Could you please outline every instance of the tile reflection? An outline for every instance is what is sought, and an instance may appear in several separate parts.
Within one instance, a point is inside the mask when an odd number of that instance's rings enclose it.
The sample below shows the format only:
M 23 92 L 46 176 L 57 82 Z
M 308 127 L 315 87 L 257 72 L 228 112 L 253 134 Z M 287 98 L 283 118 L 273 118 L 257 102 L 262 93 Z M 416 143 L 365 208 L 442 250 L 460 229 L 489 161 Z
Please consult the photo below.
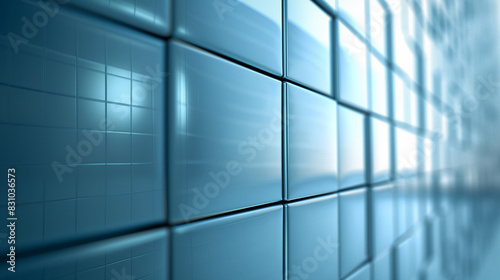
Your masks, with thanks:
M 326 94 L 332 95 L 332 86 L 331 82 L 332 78 L 331 51 L 331 18 L 324 12 L 312 1 L 288 1 L 287 10 L 286 59 L 286 77 L 309 86 Z
M 291 84 L 286 83 L 285 86 L 287 92 L 288 106 L 288 199 L 293 199 L 305 196 L 331 192 L 337 190 L 337 163 L 338 159 L 337 150 L 337 114 L 336 102 L 326 97 Z
M 245 0 L 233 1 L 180 0 L 175 0 L 175 35 L 187 41 L 223 54 L 281 76 L 282 72 L 282 6 L 280 0 L 260 1 Z

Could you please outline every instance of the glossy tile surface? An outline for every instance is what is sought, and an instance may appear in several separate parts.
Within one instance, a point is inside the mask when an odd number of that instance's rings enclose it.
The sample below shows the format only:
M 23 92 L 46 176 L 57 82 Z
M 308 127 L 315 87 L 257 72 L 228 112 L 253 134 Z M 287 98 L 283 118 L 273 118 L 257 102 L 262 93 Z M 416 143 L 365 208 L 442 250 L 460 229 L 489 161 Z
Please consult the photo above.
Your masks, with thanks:
M 20 186 L 30 186 L 24 190 L 24 199 L 19 200 L 18 250 L 22 251 L 43 246 L 140 228 L 165 221 L 164 157 L 164 107 L 165 57 L 165 43 L 161 40 L 60 6 L 58 14 L 26 44 L 11 45 L 4 36 L 1 40 L 1 52 L 7 59 L 3 61 L 11 71 L 0 75 L 1 85 L 0 98 L 9 108 L 5 117 L 0 123 L 3 143 L 10 148 L 1 150 L 0 163 L 18 168 Z M 36 12 L 37 7 L 15 0 L 2 14 L 5 21 L 13 31 L 22 33 L 23 21 L 19 20 L 25 13 Z
M 65 5 L 74 5 L 93 12 L 119 21 L 125 24 L 129 25 L 163 36 L 169 35 L 171 28 L 171 10 L 172 0 L 147 0 L 143 1 L 123 0 L 111 0 L 107 1 L 93 0 L 59 0 L 58 3 Z M 46 1 L 50 3 L 55 3 L 52 1 Z
M 346 108 L 342 106 L 338 106 L 338 130 L 341 131 L 338 142 L 339 146 L 339 188 L 344 188 L 363 184 L 366 182 L 365 165 L 365 132 L 364 127 L 365 117 L 361 114 Z
M 350 273 L 358 266 L 362 264 L 368 257 L 368 240 L 367 231 L 368 227 L 367 222 L 367 194 L 368 192 L 366 188 L 343 192 L 339 194 L 340 200 L 339 208 L 340 214 L 340 274 L 341 278 L 344 277 Z
M 288 101 L 288 199 L 293 199 L 305 196 L 331 192 L 337 189 L 338 160 L 337 145 L 337 105 L 334 100 L 291 84 L 285 83 Z
M 352 275 L 345 279 L 348 280 L 370 280 L 371 278 L 370 265 L 365 265 L 365 266 L 361 268 Z
M 328 95 L 332 95 L 332 64 L 331 53 L 332 47 L 331 39 L 332 33 L 331 18 L 323 11 L 311 0 L 303 0 L 299 1 L 287 0 L 286 12 L 287 16 L 286 20 L 287 24 L 286 39 L 286 77 L 295 81 L 306 85 L 322 92 Z
M 280 82 L 181 43 L 173 42 L 170 45 L 170 57 L 172 61 L 170 70 L 169 125 L 170 137 L 168 150 L 170 163 L 169 172 L 169 220 L 173 222 L 186 221 L 196 218 L 281 200 L 282 195 L 281 178 L 281 86 Z
M 390 249 L 394 239 L 395 224 L 394 205 L 394 187 L 391 185 L 384 185 L 382 186 L 374 187 L 372 190 L 372 202 L 371 204 L 372 208 L 371 212 L 372 214 L 372 237 L 373 253 L 377 255 Z
M 283 206 L 272 207 L 230 216 L 178 226 L 172 229 L 172 252 L 174 256 L 172 264 L 172 275 L 174 280 L 212 279 L 282 279 L 283 267 Z
M 1 262 L 0 278 L 7 280 L 30 279 L 42 279 L 46 280 L 67 279 L 89 280 L 104 279 L 169 279 L 169 253 L 168 231 L 164 229 L 157 229 L 148 231 L 127 235 L 86 244 L 17 260 L 16 273 L 7 270 L 7 263 Z M 54 266 L 55 262 L 59 265 Z
M 370 108 L 372 112 L 379 114 L 383 116 L 389 116 L 389 102 L 388 81 L 388 77 L 389 71 L 387 67 L 379 58 L 374 55 L 371 55 L 371 75 L 370 104 Z
M 339 244 L 338 233 L 338 195 L 333 195 L 320 198 L 288 204 L 286 209 L 287 213 L 288 255 L 288 279 L 304 278 L 313 279 L 338 279 Z
M 375 258 L 373 262 L 373 280 L 382 280 L 391 279 L 391 274 L 392 276 L 391 269 L 392 269 L 391 264 L 390 253 L 384 253 Z
M 367 58 L 367 49 L 365 44 L 348 29 L 343 23 L 338 23 L 339 37 L 338 62 L 338 97 L 339 99 L 361 108 L 368 109 L 368 105 Z
M 174 0 L 175 17 L 174 30 L 175 35 L 184 40 L 209 49 L 277 75 L 282 75 L 282 4 L 280 0 L 258 1 L 247 0 L 229 1 L 183 0 Z
M 391 156 L 390 149 L 391 145 L 390 136 L 390 125 L 386 122 L 373 117 L 370 118 L 371 136 L 372 145 L 371 150 L 372 153 L 371 158 L 371 183 L 385 181 L 390 180 Z

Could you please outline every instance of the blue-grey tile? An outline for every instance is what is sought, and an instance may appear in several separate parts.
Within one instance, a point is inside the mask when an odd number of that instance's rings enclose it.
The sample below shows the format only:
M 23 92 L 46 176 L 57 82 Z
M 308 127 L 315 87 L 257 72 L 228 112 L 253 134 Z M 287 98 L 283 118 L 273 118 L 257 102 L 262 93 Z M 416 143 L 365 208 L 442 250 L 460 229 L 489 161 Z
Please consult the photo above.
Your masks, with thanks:
M 418 268 L 416 264 L 416 259 L 415 252 L 416 248 L 415 239 L 414 235 L 407 238 L 400 243 L 395 249 L 395 278 L 393 278 L 397 280 L 416 279 L 416 275 Z
M 0 265 L 0 277 L 7 280 L 24 279 L 39 279 L 41 274 L 45 279 L 56 280 L 71 279 L 75 280 L 118 279 L 152 279 L 147 277 L 152 275 L 156 279 L 169 279 L 168 253 L 169 249 L 168 242 L 169 235 L 167 229 L 158 229 L 139 233 L 131 234 L 54 251 L 16 260 L 16 266 L 22 266 L 24 269 L 18 269 L 13 273 L 7 270 L 7 263 Z M 118 258 L 103 258 L 110 255 L 116 255 Z M 126 250 L 128 254 L 115 254 Z M 57 263 L 61 265 L 55 268 L 52 264 Z M 142 251 L 134 249 L 143 247 Z
M 77 84 L 78 86 L 77 91 L 79 97 L 84 97 L 96 99 L 101 100 L 105 100 L 105 89 L 106 91 L 105 82 L 105 73 L 88 68 L 80 67 L 78 70 L 78 79 Z
M 85 236 L 87 234 L 96 234 L 105 227 L 106 223 L 106 216 L 102 214 L 106 212 L 106 197 L 102 196 L 95 196 L 83 198 L 78 199 L 76 205 L 76 227 L 77 235 L 81 236 Z
M 371 148 L 372 155 L 371 156 L 371 183 L 385 181 L 390 179 L 391 158 L 390 149 L 391 145 L 390 136 L 390 125 L 386 122 L 375 118 L 371 118 L 370 121 L 371 130 L 370 134 L 372 147 Z
M 340 217 L 340 276 L 343 278 L 364 262 L 368 257 L 368 246 L 367 203 L 367 189 L 365 188 L 340 193 L 339 215 Z
M 345 279 L 348 280 L 371 280 L 371 273 L 370 268 L 371 270 L 371 264 L 368 264 L 360 268 L 350 276 L 347 278 Z
M 103 102 L 83 100 L 78 100 L 78 127 L 88 129 L 95 129 L 97 130 L 102 128 L 102 123 L 105 119 L 105 103 Z
M 131 134 L 121 133 L 107 133 L 107 161 L 111 163 L 127 163 L 131 162 Z
M 334 100 L 291 84 L 286 83 L 284 88 L 287 92 L 288 106 L 288 189 L 287 199 L 291 199 L 335 191 L 337 187 L 337 176 L 338 172 L 337 163 L 338 159 L 337 150 L 337 105 Z
M 253 211 L 220 218 L 177 226 L 172 229 L 172 271 L 173 279 L 185 280 L 198 279 L 283 279 L 283 210 L 282 205 L 268 208 Z
M 110 131 L 114 131 L 129 132 L 131 124 L 131 110 L 130 106 L 126 105 L 107 103 L 107 121 L 112 122 L 113 126 L 108 129 Z
M 154 157 L 153 153 L 155 152 L 153 140 L 153 136 L 149 135 L 132 135 L 132 162 L 137 163 L 149 163 L 154 162 Z
M 131 165 L 107 165 L 106 168 L 106 194 L 112 194 L 131 193 Z
M 82 164 L 105 163 L 106 161 L 106 135 L 105 131 L 99 130 L 90 130 L 85 129 L 77 131 L 77 141 L 76 150 L 82 158 Z
M 349 103 L 367 110 L 368 106 L 367 59 L 367 46 L 350 30 L 343 24 L 340 23 L 338 25 L 338 36 L 339 40 L 338 57 L 338 98 Z
M 287 214 L 288 258 L 288 279 L 338 279 L 339 270 L 338 265 L 339 258 L 338 217 L 338 199 L 337 195 L 330 195 L 330 196 L 293 203 L 289 204 L 286 208 Z
M 223 1 L 187 0 L 175 0 L 175 35 L 180 38 L 249 64 L 266 70 L 278 75 L 282 75 L 282 4 L 280 0 L 258 1 Z
M 106 191 L 106 165 L 85 165 L 77 167 L 78 177 L 77 197 L 92 197 L 102 195 L 104 195 Z
M 390 254 L 391 253 L 387 252 L 376 257 L 373 262 L 373 280 L 383 280 L 392 279 L 392 271 Z
M 338 106 L 338 124 L 339 138 L 338 142 L 339 148 L 339 188 L 344 188 L 359 185 L 366 183 L 365 158 L 365 119 L 364 115 L 342 106 Z
M 169 118 L 169 173 L 168 184 L 170 188 L 169 197 L 169 212 L 171 221 L 176 222 L 242 208 L 282 200 L 281 147 L 281 86 L 280 82 L 177 42 L 172 42 L 170 46 L 171 67 L 170 72 Z
M 8 104 L 8 108 L 6 112 L 8 112 L 9 122 L 13 123 L 33 125 L 43 125 L 44 103 L 44 94 L 40 92 L 21 89 L 11 87 L 9 90 L 8 98 L 5 103 Z
M 132 131 L 138 133 L 153 133 L 154 114 L 153 110 L 146 108 L 141 108 L 133 107 L 132 110 Z
M 44 241 L 49 242 L 60 242 L 64 240 L 68 240 L 75 237 L 76 231 L 76 200 L 74 199 L 46 202 L 44 208 Z
M 44 111 L 44 120 L 46 125 L 51 126 L 74 128 L 76 125 L 76 102 L 75 98 L 55 95 L 50 94 L 46 94 L 44 101 L 45 106 Z
M 162 216 L 158 217 L 156 216 L 154 210 L 154 194 L 152 190 L 148 192 L 134 193 L 132 195 L 132 214 L 131 218 L 134 223 L 141 224 L 150 224 L 155 221 L 161 221 Z
M 332 61 L 331 56 L 332 50 L 331 39 L 332 29 L 331 18 L 312 1 L 306 0 L 304 1 L 287 1 L 286 10 L 287 31 L 286 36 L 286 77 L 300 83 L 304 84 L 331 96 L 332 94 Z
M 394 191 L 394 187 L 391 185 L 384 185 L 379 187 L 374 187 L 372 190 L 372 201 L 371 205 L 372 209 L 371 211 L 372 215 L 372 230 L 373 232 L 372 237 L 373 253 L 377 255 L 390 248 L 394 240 L 395 224 Z
M 116 195 L 110 195 L 106 197 L 106 209 L 105 213 L 106 221 L 106 228 L 111 231 L 128 227 L 131 223 L 131 217 L 132 203 L 130 194 L 118 194 Z
M 73 61 L 73 63 L 69 63 L 52 59 L 46 59 L 45 64 L 45 70 L 44 74 L 45 80 L 45 85 L 44 89 L 48 92 L 61 94 L 71 96 L 76 96 L 76 66 Z
M 16 210 L 16 215 L 18 219 L 16 222 L 16 246 L 17 250 L 27 250 L 38 245 L 44 241 L 44 225 L 45 221 L 44 206 L 44 202 L 34 203 L 19 205 Z M 6 242 L 0 243 L 0 247 L 6 251 L 8 247 Z M 7 213 L 7 207 L 6 207 L 4 213 Z

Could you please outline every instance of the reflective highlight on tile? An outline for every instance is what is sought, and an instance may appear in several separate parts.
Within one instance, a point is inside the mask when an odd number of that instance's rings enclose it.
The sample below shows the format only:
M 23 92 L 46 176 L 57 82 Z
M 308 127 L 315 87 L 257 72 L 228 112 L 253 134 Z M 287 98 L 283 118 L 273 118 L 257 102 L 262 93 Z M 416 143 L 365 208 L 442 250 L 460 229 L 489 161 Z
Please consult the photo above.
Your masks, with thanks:
M 169 45 L 171 62 L 170 77 L 169 118 L 169 176 L 168 183 L 170 187 L 169 200 L 169 220 L 174 223 L 280 200 L 282 196 L 281 143 L 281 83 L 275 80 L 181 43 L 173 42 Z
M 332 35 L 331 18 L 325 13 L 312 1 L 298 1 L 286 0 L 288 5 L 286 7 L 287 23 L 286 44 L 286 77 L 297 82 L 301 83 L 320 91 L 328 95 L 332 95 L 332 91 L 331 38 Z
M 172 269 L 173 280 L 208 279 L 281 279 L 283 270 L 283 206 L 277 206 L 207 221 L 203 221 L 174 227 L 172 231 L 172 251 L 175 256 Z
M 175 35 L 182 39 L 196 44 L 256 67 L 265 69 L 273 74 L 282 75 L 282 4 L 280 0 L 258 1 L 245 0 L 233 1 L 180 0 L 174 0 L 175 14 Z
M 338 160 L 337 145 L 337 106 L 336 102 L 326 97 L 291 84 L 286 83 L 284 88 L 287 92 L 288 104 L 288 179 L 287 183 L 288 187 L 287 199 L 291 199 L 331 192 L 337 189 Z

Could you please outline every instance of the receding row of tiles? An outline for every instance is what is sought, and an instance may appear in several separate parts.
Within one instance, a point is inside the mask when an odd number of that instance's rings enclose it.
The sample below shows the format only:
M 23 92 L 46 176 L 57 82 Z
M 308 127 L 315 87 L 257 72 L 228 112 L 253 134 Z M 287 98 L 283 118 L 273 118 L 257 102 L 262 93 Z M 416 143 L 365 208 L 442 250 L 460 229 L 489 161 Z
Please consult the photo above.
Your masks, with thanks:
M 0 116 L 1 126 L 10 136 L 7 145 L 2 145 L 2 164 L 19 166 L 19 174 L 36 174 L 31 181 L 23 177 L 26 183 L 35 185 L 34 191 L 20 198 L 26 210 L 19 226 L 29 228 L 21 238 L 25 247 L 111 232 L 142 226 L 164 221 L 168 204 L 169 221 L 176 223 L 282 200 L 282 157 L 287 158 L 288 173 L 285 199 L 295 199 L 386 180 L 390 177 L 388 123 L 372 118 L 368 122 L 365 115 L 336 104 L 335 100 L 289 83 L 284 83 L 175 40 L 165 43 L 158 39 L 71 11 L 62 10 L 58 15 L 57 24 L 49 25 L 16 53 L 5 37 L 2 41 L 7 68 L 15 69 L 1 76 L 4 109 Z M 91 220 L 92 212 L 83 213 L 84 205 L 95 205 L 95 211 L 106 213 L 105 217 Z M 368 138 L 374 138 L 372 163 L 366 163 Z M 26 10 L 18 9 L 8 16 L 9 27 L 15 28 L 15 19 Z M 54 235 L 52 225 L 62 220 L 71 225 Z M 286 124 L 286 151 L 282 156 L 282 123 Z M 411 152 L 415 145 L 407 145 L 401 152 Z M 171 162 L 167 178 L 165 172 L 166 161 Z M 65 77 L 65 86 L 61 87 L 58 77 Z M 367 166 L 373 166 L 373 174 L 366 174 Z M 282 119 L 283 108 L 288 112 L 287 120 Z M 168 49 L 168 67 L 163 65 Z M 165 109 L 163 97 L 167 95 L 169 100 Z M 167 132 L 164 121 L 166 116 L 168 121 Z M 53 79 L 42 79 L 53 74 Z M 169 190 L 167 199 L 165 181 Z
M 173 36 L 279 76 L 282 76 L 332 96 L 336 90 L 333 51 L 333 34 L 337 34 L 333 19 L 312 0 L 291 1 L 283 6 L 280 0 L 268 1 L 264 4 L 252 1 L 214 1 L 190 0 L 176 2 L 174 6 L 175 22 L 173 30 Z M 76 48 L 71 45 L 75 38 L 73 34 L 75 21 L 65 19 L 66 9 L 55 2 L 57 12 L 43 28 L 37 28 L 33 38 L 30 33 L 29 40 L 23 37 L 23 16 L 35 15 L 39 12 L 48 12 L 38 5 L 18 2 L 8 10 L 6 30 L 14 50 L 23 53 L 28 52 L 27 43 L 43 42 L 43 34 L 47 32 L 47 43 L 59 49 L 66 46 L 72 53 Z M 339 22 L 339 61 L 348 71 L 339 71 L 339 97 L 362 108 L 368 108 L 367 67 L 367 47 L 344 24 Z M 96 1 L 71 1 L 70 4 L 88 8 L 97 13 L 102 13 L 112 18 L 128 19 L 127 24 L 139 21 L 138 25 L 151 25 L 147 30 L 157 33 L 155 28 L 162 25 L 168 30 L 169 22 L 168 15 L 170 8 L 170 1 L 150 0 L 148 4 L 135 4 L 128 1 L 105 4 L 100 4 Z M 351 18 L 358 19 L 364 18 L 365 0 L 358 0 L 361 10 L 351 1 L 341 1 L 340 8 L 348 19 L 352 13 L 363 12 Z M 151 11 L 151 18 L 146 17 L 142 5 L 155 9 Z M 282 57 L 283 47 L 282 32 L 285 36 L 285 64 Z M 283 13 L 285 15 L 286 29 L 282 25 Z M 351 82 L 355 80 L 358 85 L 354 88 Z M 365 26 L 365 20 L 357 25 Z M 368 2 L 378 3 L 378 0 L 372 0 Z M 63 37 L 56 34 L 68 34 Z M 117 51 L 116 55 L 125 54 Z
M 395 221 L 394 186 L 384 185 L 370 190 L 365 188 L 288 204 L 284 206 L 277 206 L 176 226 L 169 229 L 158 229 L 123 236 L 31 257 L 16 260 L 16 275 L 5 269 L 10 265 L 3 261 L 1 268 L 2 279 L 122 279 L 170 279 L 226 279 L 283 279 L 284 270 L 288 280 L 305 279 L 342 279 L 357 280 L 418 279 L 425 260 L 430 259 L 429 275 L 439 275 L 439 268 L 433 267 L 441 261 L 442 226 L 436 217 L 429 219 L 429 235 L 420 227 L 410 235 L 397 241 L 393 231 Z M 461 238 L 449 232 L 447 237 Z M 283 252 L 286 252 L 285 263 Z
M 170 47 L 170 70 L 172 74 L 169 92 L 175 92 L 170 97 L 169 120 L 170 126 L 169 156 L 173 163 L 170 167 L 169 186 L 176 186 L 175 191 L 169 193 L 169 214 L 172 221 L 177 222 L 281 200 L 282 171 L 282 158 L 286 158 L 286 187 L 284 197 L 289 200 L 332 192 L 350 187 L 389 180 L 391 165 L 391 126 L 385 121 L 374 118 L 337 104 L 334 100 L 293 84 L 280 82 L 179 42 L 171 42 Z M 396 127 L 396 173 L 414 174 L 419 164 L 416 160 L 418 140 L 415 133 Z M 284 123 L 285 138 L 282 138 L 281 123 Z M 241 195 L 242 202 L 229 199 Z M 207 75 L 208 69 L 220 70 Z M 287 119 L 282 120 L 282 108 Z M 260 190 L 258 196 L 254 195 L 256 189 Z M 368 153 L 372 162 L 367 163 Z M 239 81 L 237 85 L 227 81 Z M 367 165 L 370 169 L 367 175 Z
M 168 45 L 168 108 L 163 107 L 164 88 L 156 85 L 165 82 L 163 65 L 144 69 L 160 76 L 143 76 L 152 86 L 137 96 L 129 89 L 118 91 L 123 98 L 115 100 L 112 88 L 99 88 L 103 93 L 97 96 L 52 93 L 41 87 L 31 85 L 30 94 L 12 95 L 6 90 L 8 104 L 13 105 L 28 102 L 32 109 L 23 111 L 22 106 L 9 106 L 26 115 L 22 124 L 7 122 L 1 125 L 16 140 L 5 146 L 4 164 L 18 164 L 21 172 L 35 171 L 38 189 L 21 200 L 32 210 L 21 215 L 35 228 L 26 231 L 25 247 L 83 236 L 128 229 L 132 221 L 135 227 L 165 221 L 166 215 L 163 209 L 168 205 L 169 222 L 176 223 L 282 200 L 282 123 L 286 124 L 287 187 L 284 199 L 292 200 L 389 179 L 390 161 L 389 124 L 339 105 L 330 98 L 289 83 L 281 82 L 177 41 L 171 41 Z M 70 119 L 84 109 L 85 114 L 63 127 L 47 127 L 32 114 L 57 114 L 52 119 Z M 94 66 L 121 74 L 122 84 L 133 83 L 136 72 L 90 60 Z M 64 98 L 78 107 L 73 111 L 47 110 L 55 100 Z M 82 206 L 91 203 L 99 207 L 95 209 L 106 213 L 106 218 L 91 220 L 91 213 L 79 213 Z M 59 219 L 73 225 L 53 236 L 50 225 Z M 367 139 L 373 139 L 372 162 L 367 164 Z M 140 210 L 145 218 L 137 220 L 138 200 L 149 206 Z M 143 131 L 134 129 L 135 118 L 145 118 L 138 127 L 150 127 Z M 410 143 L 400 150 L 408 154 L 416 147 Z M 115 112 L 109 108 L 109 103 L 124 109 Z M 145 95 L 147 102 L 139 103 L 135 97 Z M 119 35 L 101 31 L 111 40 Z M 171 162 L 166 179 L 164 173 L 167 161 Z M 162 59 L 163 55 L 160 50 L 157 55 L 147 57 Z M 282 108 L 287 112 L 287 120 L 282 120 Z M 125 53 L 131 54 L 130 47 L 124 44 Z M 367 166 L 372 166 L 373 173 L 367 175 Z M 18 85 L 8 79 L 14 91 Z M 140 110 L 148 110 L 149 114 L 136 114 Z M 165 180 L 169 191 L 165 200 Z M 164 124 L 165 114 L 168 120 L 167 131 Z M 83 117 L 91 117 L 95 120 L 84 121 Z M 32 103 L 38 96 L 42 102 Z M 54 215 L 55 209 L 65 209 Z M 45 223 L 38 216 L 46 216 Z M 95 125 L 81 127 L 82 123 Z M 53 137 L 44 137 L 49 131 Z M 161 156 L 167 151 L 168 159 Z M 83 227 L 92 229 L 80 232 Z

